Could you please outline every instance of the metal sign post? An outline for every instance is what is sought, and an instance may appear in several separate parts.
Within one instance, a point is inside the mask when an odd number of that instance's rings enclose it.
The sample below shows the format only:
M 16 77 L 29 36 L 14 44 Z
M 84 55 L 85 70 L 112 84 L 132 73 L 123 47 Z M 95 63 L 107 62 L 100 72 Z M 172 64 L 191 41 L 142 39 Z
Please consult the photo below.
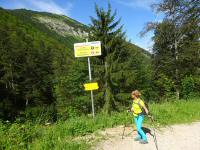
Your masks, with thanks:
M 94 103 L 93 94 L 93 90 L 91 90 L 91 96 L 92 108 L 93 120 L 95 118 L 94 109 Z M 88 56 L 88 67 L 89 73 L 89 77 L 90 83 L 92 81 L 91 70 L 90 63 L 90 59 Z M 88 39 L 86 39 L 86 42 L 88 42 Z

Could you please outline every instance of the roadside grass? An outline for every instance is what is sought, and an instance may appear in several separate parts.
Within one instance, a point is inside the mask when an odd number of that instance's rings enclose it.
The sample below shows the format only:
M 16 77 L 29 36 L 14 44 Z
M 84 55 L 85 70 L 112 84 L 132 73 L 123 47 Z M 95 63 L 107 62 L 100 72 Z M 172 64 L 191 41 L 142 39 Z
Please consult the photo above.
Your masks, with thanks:
M 58 150 L 62 149 L 75 150 L 86 150 L 93 145 L 89 142 L 84 140 L 77 140 L 76 141 L 77 137 L 82 137 L 86 135 L 93 133 L 98 130 L 101 130 L 105 128 L 111 128 L 118 125 L 133 124 L 133 116 L 125 111 L 119 113 L 114 111 L 111 115 L 107 115 L 102 113 L 97 114 L 94 120 L 90 117 L 84 116 L 80 117 L 72 118 L 66 121 L 59 121 L 51 125 L 46 126 L 38 124 L 34 124 L 30 122 L 27 122 L 23 124 L 17 123 L 10 124 L 0 123 L 0 136 L 2 137 L 0 140 L 0 149 L 35 149 L 40 150 L 53 149 Z M 194 99 L 187 100 L 182 100 L 166 102 L 158 104 L 149 104 L 150 109 L 155 119 L 157 125 L 164 126 L 174 124 L 184 123 L 188 123 L 200 120 L 200 98 L 196 98 Z M 145 125 L 151 125 L 150 119 L 145 118 Z
M 156 122 L 160 124 L 162 126 L 176 124 L 184 123 L 188 123 L 200 120 L 200 98 L 194 98 L 196 99 L 184 100 L 179 100 L 177 101 L 175 100 L 171 102 L 167 102 L 160 104 L 151 104 L 150 107 L 151 110 L 153 115 L 154 115 Z

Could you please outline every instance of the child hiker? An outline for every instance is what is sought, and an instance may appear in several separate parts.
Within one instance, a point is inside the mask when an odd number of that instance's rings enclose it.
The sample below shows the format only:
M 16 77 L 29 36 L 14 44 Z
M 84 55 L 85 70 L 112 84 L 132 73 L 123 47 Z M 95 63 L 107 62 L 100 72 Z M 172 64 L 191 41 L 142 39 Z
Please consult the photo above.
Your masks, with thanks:
M 144 120 L 144 110 L 147 115 L 149 112 L 145 105 L 143 100 L 140 99 L 141 93 L 137 90 L 134 91 L 132 91 L 131 96 L 133 98 L 133 102 L 131 110 L 133 112 L 134 118 L 134 119 L 136 126 L 138 134 L 136 138 L 133 140 L 138 141 L 140 141 L 141 144 L 146 144 L 148 143 L 146 135 L 142 129 L 142 124 Z

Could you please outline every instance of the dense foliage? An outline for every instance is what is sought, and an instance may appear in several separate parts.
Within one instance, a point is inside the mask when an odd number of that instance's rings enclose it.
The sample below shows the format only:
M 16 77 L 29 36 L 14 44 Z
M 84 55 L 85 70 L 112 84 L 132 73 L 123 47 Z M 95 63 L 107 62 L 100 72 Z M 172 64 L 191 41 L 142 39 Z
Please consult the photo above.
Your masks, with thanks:
M 56 66 L 60 59 L 56 52 L 63 53 L 64 47 L 57 42 L 43 33 L 39 31 L 34 27 L 20 20 L 6 11 L 0 10 L 1 15 L 0 20 L 0 30 L 1 36 L 0 43 L 1 79 L 1 117 L 8 117 L 13 120 L 15 115 L 22 113 L 20 112 L 30 106 L 39 106 L 52 105 L 55 103 L 55 99 L 53 96 L 53 91 L 52 87 L 53 83 L 53 75 L 56 70 Z

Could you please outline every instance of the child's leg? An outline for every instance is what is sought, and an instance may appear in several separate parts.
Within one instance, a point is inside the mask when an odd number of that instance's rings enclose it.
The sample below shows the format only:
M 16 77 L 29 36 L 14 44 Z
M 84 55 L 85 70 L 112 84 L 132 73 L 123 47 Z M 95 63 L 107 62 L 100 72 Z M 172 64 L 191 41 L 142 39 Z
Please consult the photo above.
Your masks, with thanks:
M 137 123 L 138 121 L 137 125 L 137 129 L 139 133 L 144 141 L 147 141 L 147 139 L 146 135 L 142 129 L 142 124 L 144 120 L 144 115 L 139 115 L 138 118 Z
M 139 133 L 138 128 L 138 117 L 134 117 L 134 119 L 136 126 L 138 135 L 137 135 L 136 139 L 142 139 L 142 135 Z

